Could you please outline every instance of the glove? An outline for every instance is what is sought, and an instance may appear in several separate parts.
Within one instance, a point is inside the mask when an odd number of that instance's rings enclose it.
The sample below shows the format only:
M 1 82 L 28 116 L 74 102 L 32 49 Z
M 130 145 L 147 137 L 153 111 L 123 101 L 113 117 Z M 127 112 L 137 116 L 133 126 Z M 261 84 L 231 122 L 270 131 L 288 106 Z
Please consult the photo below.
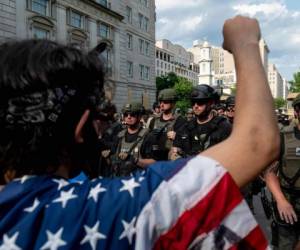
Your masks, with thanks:
M 102 157 L 107 158 L 110 154 L 111 151 L 109 150 L 105 150 L 101 151 L 101 153 Z

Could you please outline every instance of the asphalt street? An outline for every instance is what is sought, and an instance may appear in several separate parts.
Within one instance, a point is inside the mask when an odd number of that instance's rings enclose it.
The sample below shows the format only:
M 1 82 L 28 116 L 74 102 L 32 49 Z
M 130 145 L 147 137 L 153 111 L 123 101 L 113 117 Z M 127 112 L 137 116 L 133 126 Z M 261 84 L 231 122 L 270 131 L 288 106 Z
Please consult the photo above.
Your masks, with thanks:
M 255 195 L 253 198 L 254 210 L 254 215 L 264 232 L 270 243 L 271 241 L 271 229 L 270 224 L 271 226 L 271 221 L 266 218 L 261 202 L 260 197 L 260 193 L 259 195 Z

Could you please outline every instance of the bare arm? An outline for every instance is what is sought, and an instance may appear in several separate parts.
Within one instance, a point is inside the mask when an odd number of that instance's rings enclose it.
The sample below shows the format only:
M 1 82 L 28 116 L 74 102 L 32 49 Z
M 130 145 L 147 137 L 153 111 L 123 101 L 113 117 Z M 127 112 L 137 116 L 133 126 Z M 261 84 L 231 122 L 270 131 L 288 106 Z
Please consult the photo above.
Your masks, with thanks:
M 147 159 L 139 158 L 137 162 L 137 165 L 142 168 L 146 168 L 147 167 L 151 164 L 155 163 L 156 161 L 153 159 L 149 158 Z
M 232 133 L 228 139 L 221 143 L 203 152 L 202 155 L 213 158 L 218 161 L 227 168 L 238 186 L 243 186 L 256 176 L 267 166 L 278 157 L 279 149 L 279 133 L 274 112 L 273 101 L 259 53 L 259 45 L 260 33 L 259 26 L 256 20 L 239 16 L 225 22 L 223 30 L 224 40 L 223 47 L 234 55 L 237 76 L 236 115 Z
M 284 195 L 281 189 L 278 177 L 275 172 L 271 170 L 272 171 L 266 171 L 265 176 L 266 185 L 272 194 L 276 202 L 279 214 L 282 220 L 284 220 L 288 223 L 292 224 L 297 221 L 297 216 L 292 206 L 288 201 Z

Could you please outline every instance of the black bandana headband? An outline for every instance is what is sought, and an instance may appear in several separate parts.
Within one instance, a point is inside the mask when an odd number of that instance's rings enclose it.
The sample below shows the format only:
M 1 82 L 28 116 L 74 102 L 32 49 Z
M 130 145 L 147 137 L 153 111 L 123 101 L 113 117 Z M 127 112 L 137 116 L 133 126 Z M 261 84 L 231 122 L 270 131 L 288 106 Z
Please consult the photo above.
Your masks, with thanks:
M 1 120 L 10 125 L 17 125 L 33 124 L 44 123 L 48 121 L 55 123 L 61 112 L 64 105 L 69 102 L 72 97 L 76 94 L 76 89 L 70 89 L 67 85 L 61 88 L 49 89 L 43 92 L 37 92 L 28 94 L 21 97 L 14 97 L 8 100 L 7 103 L 8 106 L 4 109 L 1 108 L 0 112 L 0 116 Z

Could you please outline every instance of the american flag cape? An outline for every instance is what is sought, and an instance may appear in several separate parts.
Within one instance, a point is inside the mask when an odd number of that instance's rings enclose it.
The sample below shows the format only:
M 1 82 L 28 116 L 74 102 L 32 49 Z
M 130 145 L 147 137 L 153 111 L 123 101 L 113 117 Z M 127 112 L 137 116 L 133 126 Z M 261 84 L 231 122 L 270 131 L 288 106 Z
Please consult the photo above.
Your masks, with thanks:
M 8 183 L 0 193 L 0 249 L 117 249 L 135 249 L 140 250 L 149 249 L 268 249 L 268 243 L 231 177 L 221 165 L 209 158 L 197 155 L 197 157 L 169 162 L 159 162 L 154 164 L 145 171 L 139 171 L 126 178 L 108 179 L 100 178 L 80 183 L 70 183 L 66 180 L 58 177 L 48 176 L 25 176 Z

